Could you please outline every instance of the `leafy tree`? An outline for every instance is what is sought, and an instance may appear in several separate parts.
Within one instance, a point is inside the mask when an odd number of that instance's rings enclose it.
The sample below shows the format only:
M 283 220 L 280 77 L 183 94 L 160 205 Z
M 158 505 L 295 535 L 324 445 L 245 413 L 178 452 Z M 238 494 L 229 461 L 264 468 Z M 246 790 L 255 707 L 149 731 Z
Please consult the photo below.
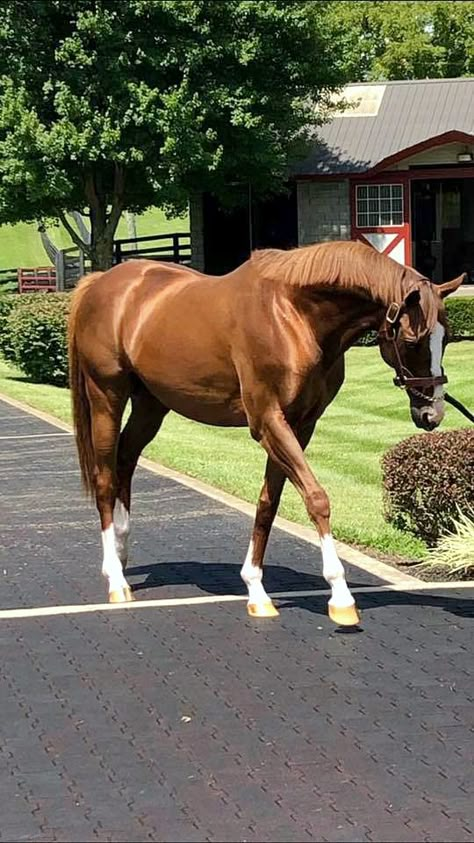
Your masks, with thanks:
M 345 69 L 352 81 L 454 77 L 474 74 L 474 2 L 451 2 L 335 2 L 331 4 L 330 15 L 331 24 L 337 37 L 342 39 Z
M 333 35 L 326 25 L 329 3 L 285 0 L 225 0 L 113 0 L 2 0 L 0 7 L 0 223 L 59 217 L 74 239 L 90 255 L 94 268 L 111 265 L 114 232 L 123 211 L 139 212 L 154 204 L 178 213 L 184 211 L 190 191 L 207 189 L 228 200 L 235 182 L 250 181 L 257 195 L 280 185 L 291 155 L 304 134 L 303 127 L 317 118 L 318 106 L 327 106 L 331 91 L 346 80 Z M 65 215 L 73 210 L 90 213 L 91 244 L 84 243 Z

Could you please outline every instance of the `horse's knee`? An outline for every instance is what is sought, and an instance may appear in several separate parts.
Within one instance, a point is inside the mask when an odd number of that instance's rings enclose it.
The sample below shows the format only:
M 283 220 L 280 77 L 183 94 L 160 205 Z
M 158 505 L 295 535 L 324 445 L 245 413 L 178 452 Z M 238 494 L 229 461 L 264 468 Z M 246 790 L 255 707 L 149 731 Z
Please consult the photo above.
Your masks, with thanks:
M 305 503 L 311 518 L 316 521 L 323 519 L 329 521 L 330 515 L 330 500 L 325 490 L 321 488 L 310 492 L 306 497 Z

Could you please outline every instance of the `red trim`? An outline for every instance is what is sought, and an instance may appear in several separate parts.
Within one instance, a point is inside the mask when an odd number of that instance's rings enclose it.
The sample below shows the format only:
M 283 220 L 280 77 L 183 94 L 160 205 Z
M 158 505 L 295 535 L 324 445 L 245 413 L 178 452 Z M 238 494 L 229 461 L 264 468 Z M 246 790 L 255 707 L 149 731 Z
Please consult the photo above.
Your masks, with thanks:
M 474 166 L 470 167 L 458 168 L 428 168 L 420 170 L 413 170 L 401 171 L 408 173 L 410 180 L 451 179 L 459 179 L 474 178 Z
M 418 143 L 383 159 L 367 172 L 367 174 L 376 174 L 382 169 L 387 168 L 411 156 L 428 149 L 454 142 L 459 142 L 469 144 L 474 143 L 474 135 L 455 130 L 452 130 Z

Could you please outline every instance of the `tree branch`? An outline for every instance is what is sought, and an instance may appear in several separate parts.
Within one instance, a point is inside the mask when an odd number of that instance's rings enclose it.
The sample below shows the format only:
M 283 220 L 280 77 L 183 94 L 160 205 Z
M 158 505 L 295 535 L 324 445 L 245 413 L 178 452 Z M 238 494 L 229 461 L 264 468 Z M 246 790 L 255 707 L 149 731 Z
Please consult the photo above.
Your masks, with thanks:
M 85 178 L 84 183 L 85 192 L 88 203 L 91 209 L 96 213 L 98 213 L 100 209 L 100 205 L 95 185 L 92 171 L 87 171 Z
M 64 211 L 60 210 L 58 212 L 58 216 L 65 229 L 66 229 L 74 243 L 86 254 L 90 257 L 91 253 L 91 250 L 89 245 L 85 243 L 72 226 L 68 220 Z

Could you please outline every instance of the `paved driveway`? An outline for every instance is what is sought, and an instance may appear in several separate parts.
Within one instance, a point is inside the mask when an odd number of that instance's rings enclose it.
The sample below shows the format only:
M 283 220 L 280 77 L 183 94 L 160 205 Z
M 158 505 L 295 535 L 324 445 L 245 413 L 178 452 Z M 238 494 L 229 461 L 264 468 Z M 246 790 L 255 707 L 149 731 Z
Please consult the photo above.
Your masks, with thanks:
M 468 841 L 473 839 L 474 673 L 472 657 L 474 589 L 380 590 L 381 580 L 350 565 L 347 574 L 363 612 L 361 631 L 337 631 L 328 619 L 317 551 L 304 541 L 277 530 L 272 539 L 266 571 L 267 590 L 281 594 L 278 621 L 248 620 L 238 572 L 247 547 L 251 523 L 247 516 L 182 485 L 140 469 L 136 479 L 133 556 L 129 573 L 138 603 L 132 608 L 95 608 L 104 599 L 96 513 L 81 496 L 72 438 L 49 424 L 0 401 L 1 524 L 0 605 L 0 841 Z

